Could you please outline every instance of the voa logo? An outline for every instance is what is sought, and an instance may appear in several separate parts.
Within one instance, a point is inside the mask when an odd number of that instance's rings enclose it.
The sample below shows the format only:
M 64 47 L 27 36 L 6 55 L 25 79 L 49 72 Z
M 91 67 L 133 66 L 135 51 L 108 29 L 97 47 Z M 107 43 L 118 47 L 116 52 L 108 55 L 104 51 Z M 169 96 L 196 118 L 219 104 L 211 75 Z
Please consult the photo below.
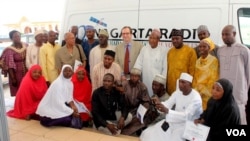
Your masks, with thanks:
M 230 136 L 246 136 L 246 133 L 244 129 L 226 129 L 227 135 Z

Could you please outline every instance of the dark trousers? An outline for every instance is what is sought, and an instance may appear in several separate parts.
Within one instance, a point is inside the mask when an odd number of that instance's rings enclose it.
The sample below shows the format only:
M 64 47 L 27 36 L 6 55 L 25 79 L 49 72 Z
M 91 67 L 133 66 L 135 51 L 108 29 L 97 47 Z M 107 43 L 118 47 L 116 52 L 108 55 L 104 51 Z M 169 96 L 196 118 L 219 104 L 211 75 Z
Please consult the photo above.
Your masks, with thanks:
M 40 120 L 41 125 L 48 127 L 53 126 L 61 126 L 70 127 L 71 125 L 72 116 L 66 116 L 68 117 L 56 118 L 58 119 L 53 119 L 46 117 L 41 117 Z

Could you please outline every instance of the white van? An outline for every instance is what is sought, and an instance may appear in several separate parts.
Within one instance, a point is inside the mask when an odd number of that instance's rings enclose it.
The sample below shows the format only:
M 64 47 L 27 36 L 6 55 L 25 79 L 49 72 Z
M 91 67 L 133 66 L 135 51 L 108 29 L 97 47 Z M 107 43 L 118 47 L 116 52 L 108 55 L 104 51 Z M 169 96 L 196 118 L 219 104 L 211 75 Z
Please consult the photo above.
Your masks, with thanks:
M 68 31 L 72 25 L 78 25 L 80 28 L 79 36 L 83 38 L 85 33 L 84 26 L 87 25 L 93 25 L 98 31 L 103 28 L 108 30 L 110 37 L 110 44 L 117 45 L 121 40 L 121 28 L 126 25 L 133 27 L 133 35 L 134 39 L 147 43 L 149 34 L 150 34 L 153 28 L 159 28 L 162 34 L 161 40 L 161 44 L 167 46 L 171 46 L 171 41 L 170 34 L 173 28 L 184 30 L 184 41 L 194 47 L 199 41 L 196 31 L 197 27 L 202 24 L 207 25 L 211 33 L 211 37 L 215 43 L 220 45 L 223 44 L 221 37 L 221 31 L 224 26 L 228 24 L 231 24 L 235 26 L 237 30 L 237 40 L 242 43 L 250 47 L 250 0 L 175 0 L 67 0 L 65 6 L 65 11 L 62 22 L 62 27 L 59 39 L 62 40 L 63 34 Z

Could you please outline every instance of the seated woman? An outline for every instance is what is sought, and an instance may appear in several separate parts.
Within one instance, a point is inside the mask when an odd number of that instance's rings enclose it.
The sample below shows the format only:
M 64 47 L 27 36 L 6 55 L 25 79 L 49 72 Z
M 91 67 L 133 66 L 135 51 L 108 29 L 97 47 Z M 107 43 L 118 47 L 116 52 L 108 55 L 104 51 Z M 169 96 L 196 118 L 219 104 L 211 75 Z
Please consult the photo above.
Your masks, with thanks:
M 77 70 L 75 72 L 72 77 L 73 87 L 74 85 L 73 96 L 74 100 L 81 103 L 82 105 L 83 103 L 88 110 L 89 111 L 84 112 L 80 112 L 80 110 L 78 110 L 80 114 L 81 119 L 82 119 L 84 127 L 89 125 L 89 121 L 91 121 L 90 110 L 91 112 L 91 106 L 92 86 L 90 82 L 86 71 L 83 66 L 79 66 Z
M 64 65 L 60 74 L 56 80 L 51 84 L 48 90 L 38 106 L 36 113 L 40 115 L 40 123 L 44 126 L 48 126 L 46 127 L 53 126 L 63 126 L 70 127 L 71 125 L 72 115 L 77 117 L 78 116 L 79 116 L 76 106 L 74 105 L 73 98 L 73 84 L 71 81 L 71 77 L 73 73 L 72 68 L 70 65 Z
M 220 79 L 214 83 L 212 90 L 212 96 L 209 100 L 207 105 L 207 109 L 201 115 L 200 119 L 197 119 L 193 122 L 197 123 L 195 124 L 200 123 L 206 125 L 210 127 L 210 131 L 208 136 L 207 141 L 220 140 L 224 140 L 220 138 L 225 134 L 225 127 L 235 126 L 236 125 L 240 125 L 240 115 L 238 107 L 236 103 L 232 94 L 233 88 L 233 86 L 230 81 L 229 81 L 225 79 Z
M 41 67 L 38 65 L 33 65 L 26 74 L 23 79 L 17 92 L 17 94 L 15 100 L 14 109 L 7 112 L 7 115 L 11 117 L 30 120 L 28 119 L 32 118 L 36 118 L 37 117 L 35 114 L 37 107 L 39 103 L 43 97 L 47 90 L 47 87 L 45 78 L 41 75 L 42 71 Z

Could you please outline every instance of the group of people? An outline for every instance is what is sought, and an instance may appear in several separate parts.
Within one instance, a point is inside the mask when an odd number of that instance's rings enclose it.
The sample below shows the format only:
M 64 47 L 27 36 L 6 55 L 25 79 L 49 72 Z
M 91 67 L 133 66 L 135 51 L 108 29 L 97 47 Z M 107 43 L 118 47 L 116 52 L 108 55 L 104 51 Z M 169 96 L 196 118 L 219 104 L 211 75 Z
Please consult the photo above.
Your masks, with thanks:
M 224 127 L 235 125 L 246 125 L 250 110 L 247 106 L 250 81 L 250 50 L 245 46 L 235 41 L 236 30 L 233 25 L 227 25 L 222 30 L 222 39 L 226 45 L 219 47 L 212 41 L 207 25 L 201 25 L 196 29 L 201 43 L 196 47 L 191 47 L 183 43 L 183 30 L 174 29 L 171 34 L 172 44 L 171 48 L 159 46 L 161 32 L 157 29 L 153 29 L 149 37 L 148 44 L 144 46 L 141 42 L 132 39 L 132 27 L 124 26 L 121 31 L 123 41 L 115 47 L 108 43 L 109 35 L 106 29 L 101 29 L 98 33 L 98 41 L 95 37 L 96 30 L 90 24 L 86 29 L 86 40 L 77 39 L 78 30 L 77 26 L 73 26 L 66 34 L 61 46 L 55 42 L 56 32 L 48 31 L 48 41 L 44 42 L 44 32 L 39 30 L 35 34 L 36 44 L 28 46 L 20 41 L 20 33 L 16 31 L 9 32 L 13 44 L 5 49 L 1 57 L 4 61 L 2 72 L 9 75 L 9 83 L 12 96 L 16 96 L 14 109 L 8 112 L 7 115 L 18 118 L 28 119 L 32 118 L 39 119 L 43 126 L 72 126 L 72 119 L 76 117 L 83 121 L 83 125 L 88 126 L 93 120 L 94 128 L 107 134 L 113 135 L 117 134 L 136 135 L 143 141 L 158 139 L 156 140 L 185 140 L 182 136 L 185 124 L 188 120 L 211 127 L 207 141 L 219 138 Z M 148 110 L 141 122 L 138 110 L 142 106 Z M 76 65 L 78 61 L 81 65 Z

